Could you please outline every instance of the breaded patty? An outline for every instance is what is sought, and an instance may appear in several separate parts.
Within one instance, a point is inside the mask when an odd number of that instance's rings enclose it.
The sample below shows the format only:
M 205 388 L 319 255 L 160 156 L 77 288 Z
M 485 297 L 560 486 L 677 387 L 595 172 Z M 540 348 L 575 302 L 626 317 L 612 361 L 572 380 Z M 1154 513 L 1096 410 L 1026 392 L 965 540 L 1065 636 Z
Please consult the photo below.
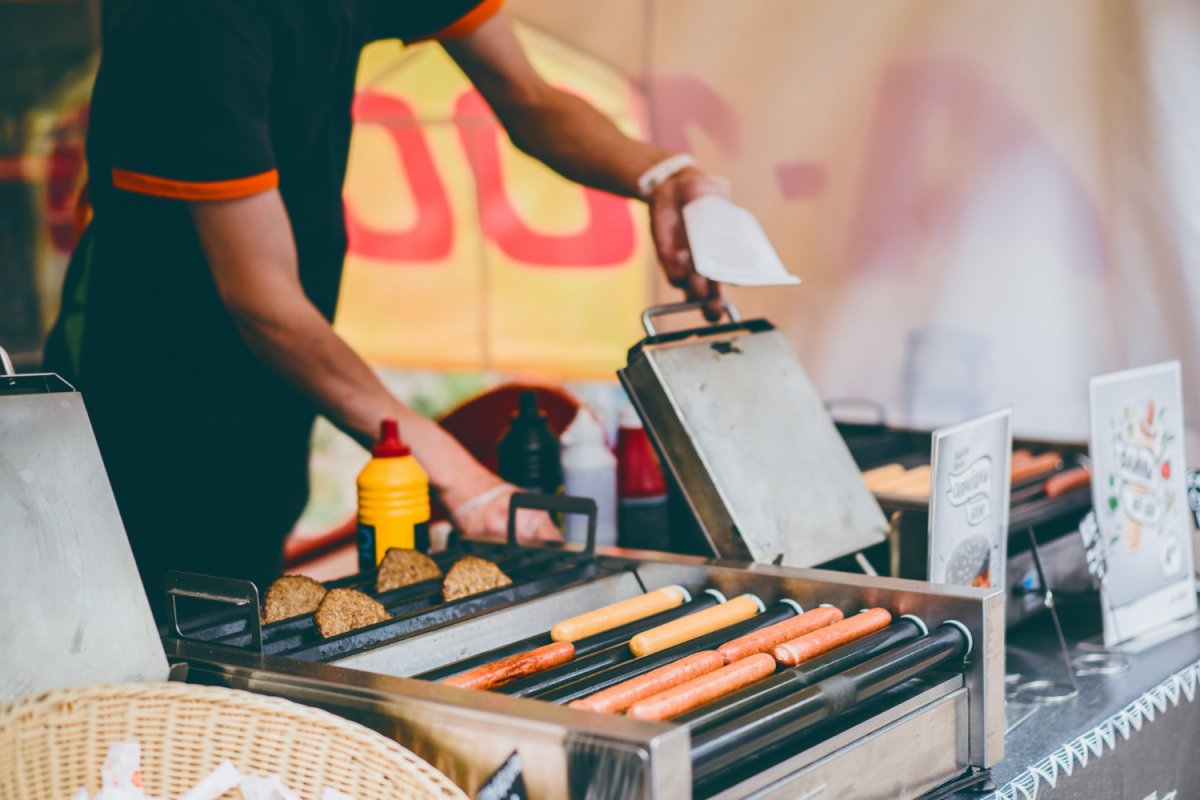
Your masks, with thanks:
M 376 587 L 377 592 L 389 591 L 423 581 L 442 577 L 441 570 L 433 560 L 419 551 L 401 548 L 389 548 L 378 568 Z
M 321 636 L 326 638 L 338 635 L 359 628 L 387 620 L 390 616 L 383 605 L 368 595 L 353 589 L 340 588 L 329 591 L 318 607 L 314 617 L 317 629 Z
M 263 611 L 263 623 L 271 623 L 314 612 L 326 594 L 325 586 L 313 579 L 302 575 L 288 575 L 280 578 L 273 582 L 267 591 Z
M 510 584 L 512 580 L 493 563 L 473 556 L 465 556 L 457 561 L 448 571 L 443 586 L 443 596 L 447 602 Z

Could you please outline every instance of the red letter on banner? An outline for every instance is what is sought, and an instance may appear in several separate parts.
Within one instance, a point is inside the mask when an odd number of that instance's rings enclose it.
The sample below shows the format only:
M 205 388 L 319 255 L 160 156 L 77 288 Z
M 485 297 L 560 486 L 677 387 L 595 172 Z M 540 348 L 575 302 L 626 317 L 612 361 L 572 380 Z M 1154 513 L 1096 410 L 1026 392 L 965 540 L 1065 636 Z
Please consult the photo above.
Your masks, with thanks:
M 408 230 L 384 230 L 370 227 L 358 219 L 348 196 L 344 202 L 349 251 L 357 255 L 388 261 L 414 261 L 427 262 L 443 260 L 450 253 L 454 238 L 453 220 L 446 190 L 437 171 L 417 120 L 409 105 L 398 98 L 365 90 L 356 96 L 353 108 L 354 119 L 358 125 L 380 125 L 390 136 L 402 163 L 404 173 L 413 195 L 417 212 L 416 220 Z
M 633 255 L 635 244 L 633 223 L 626 201 L 613 195 L 588 188 L 583 189 L 588 211 L 588 226 L 578 233 L 563 235 L 543 234 L 532 229 L 518 216 L 505 190 L 500 161 L 498 126 L 485 102 L 476 91 L 463 93 L 456 103 L 456 115 L 460 136 L 478 186 L 481 223 L 485 236 L 496 242 L 501 251 L 514 260 L 532 266 L 603 267 L 621 265 Z M 471 123 L 471 117 L 489 120 L 485 123 Z

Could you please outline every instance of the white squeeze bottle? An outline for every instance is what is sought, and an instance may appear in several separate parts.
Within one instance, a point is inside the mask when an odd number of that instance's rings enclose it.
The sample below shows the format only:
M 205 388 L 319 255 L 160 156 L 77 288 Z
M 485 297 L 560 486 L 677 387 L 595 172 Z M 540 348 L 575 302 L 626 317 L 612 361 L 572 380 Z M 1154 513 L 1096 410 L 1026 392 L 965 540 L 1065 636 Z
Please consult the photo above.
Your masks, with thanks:
M 616 507 L 617 460 L 607 444 L 603 428 L 592 411 L 582 407 L 560 438 L 564 491 L 565 495 L 592 498 L 597 504 L 596 543 L 598 547 L 615 546 L 617 541 Z M 586 543 L 587 523 L 584 516 L 573 514 L 565 516 L 564 536 L 568 542 Z

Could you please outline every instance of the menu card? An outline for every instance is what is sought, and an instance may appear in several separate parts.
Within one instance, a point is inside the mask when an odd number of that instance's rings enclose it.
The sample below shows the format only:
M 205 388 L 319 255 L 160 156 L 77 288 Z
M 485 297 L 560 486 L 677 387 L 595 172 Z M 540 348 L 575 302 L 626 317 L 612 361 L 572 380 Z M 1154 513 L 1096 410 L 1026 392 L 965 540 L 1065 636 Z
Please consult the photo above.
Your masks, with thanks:
M 1197 601 L 1194 589 L 1191 526 L 1187 501 L 1181 373 L 1178 361 L 1094 377 L 1090 384 L 1091 424 L 1092 494 L 1100 530 L 1106 573 L 1101 587 L 1105 646 L 1111 646 L 1196 612 Z
M 1012 450 L 1011 409 L 1006 408 L 954 426 L 934 431 L 932 447 L 932 481 L 930 503 L 928 573 L 930 582 L 988 588 L 1005 586 Z

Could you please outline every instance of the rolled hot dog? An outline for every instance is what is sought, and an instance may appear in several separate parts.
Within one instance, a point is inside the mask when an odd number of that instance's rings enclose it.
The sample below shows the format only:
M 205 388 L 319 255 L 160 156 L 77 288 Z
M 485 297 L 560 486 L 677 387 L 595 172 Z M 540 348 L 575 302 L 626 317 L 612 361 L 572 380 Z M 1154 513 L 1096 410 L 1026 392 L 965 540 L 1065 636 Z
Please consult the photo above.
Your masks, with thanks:
M 774 673 L 776 666 L 774 658 L 767 653 L 757 653 L 710 673 L 699 676 L 675 687 L 658 693 L 639 701 L 629 708 L 627 716 L 651 720 L 666 720 L 706 704 L 758 681 Z
M 900 482 L 892 483 L 886 491 L 892 494 L 906 495 L 927 497 L 929 495 L 932 470 L 930 465 L 922 465 L 907 471 Z
M 1045 474 L 1053 472 L 1062 468 L 1062 459 L 1060 453 L 1049 451 L 1038 455 L 1021 464 L 1013 466 L 1011 472 L 1011 483 L 1016 484 L 1024 482 Z
M 1043 484 L 1042 489 L 1045 495 L 1050 498 L 1057 497 L 1075 490 L 1085 487 L 1090 483 L 1091 473 L 1087 467 L 1077 467 L 1056 474 L 1046 479 Z
M 630 640 L 630 650 L 636 657 L 647 655 L 749 618 L 764 610 L 764 605 L 758 597 L 750 594 L 743 594 L 722 604 L 678 619 L 638 634 Z
M 554 641 L 576 641 L 678 606 L 690 598 L 682 587 L 673 585 L 665 587 L 599 608 L 562 621 L 552 627 L 550 634 Z
M 874 492 L 878 484 L 899 476 L 905 472 L 905 468 L 900 463 L 891 463 L 868 470 L 863 473 L 863 479 L 869 490 Z
M 622 712 L 639 700 L 686 682 L 697 676 L 717 670 L 724 666 L 724 659 L 715 651 L 710 650 L 696 653 L 583 698 L 569 703 L 570 707 L 586 710 L 614 713 Z
M 717 650 L 729 664 L 755 654 L 768 653 L 775 646 L 836 622 L 843 618 L 843 614 L 839 609 L 831 607 L 817 607 L 800 615 L 750 633 L 721 645 Z
M 504 684 L 516 679 L 544 671 L 568 662 L 574 657 L 575 648 L 571 642 L 555 642 L 524 653 L 517 654 L 475 668 L 446 679 L 443 683 L 450 686 L 483 690 L 488 690 Z
M 876 479 L 871 487 L 872 491 L 878 493 L 892 493 L 896 487 L 905 484 L 912 480 L 914 475 L 928 474 L 929 470 L 928 465 L 920 465 L 898 473 L 894 472 L 890 474 Z
M 787 666 L 794 666 L 809 659 L 886 627 L 891 621 L 891 613 L 882 608 L 874 608 L 862 612 L 846 619 L 779 645 L 772 649 L 772 655 L 778 663 Z

